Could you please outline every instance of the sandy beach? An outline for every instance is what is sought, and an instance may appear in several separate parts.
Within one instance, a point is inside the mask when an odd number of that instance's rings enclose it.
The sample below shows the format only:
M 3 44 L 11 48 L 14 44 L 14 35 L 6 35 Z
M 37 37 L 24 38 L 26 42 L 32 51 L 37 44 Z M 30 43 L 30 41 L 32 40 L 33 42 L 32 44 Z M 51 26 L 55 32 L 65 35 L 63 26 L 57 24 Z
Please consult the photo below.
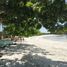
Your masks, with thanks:
M 40 48 L 44 49 L 49 52 L 48 56 L 47 54 L 46 57 L 51 59 L 55 61 L 66 61 L 67 63 L 67 42 L 64 42 L 60 41 L 62 42 L 56 41 L 55 41 L 43 38 L 45 36 L 37 36 L 33 37 L 30 37 L 28 40 L 30 41 L 27 41 L 35 45 Z
M 7 65 L 5 66 L 8 67 L 67 67 L 67 42 L 58 41 L 54 41 L 49 39 L 43 38 L 45 36 L 41 35 L 43 36 L 36 36 L 25 38 L 25 41 L 20 42 L 16 42 L 19 43 L 17 45 L 13 45 L 4 49 L 5 50 L 1 50 L 0 52 L 4 53 L 4 54 L 0 59 L 0 64 L 3 65 Z M 4 66 L 2 66 L 4 67 L 6 67 Z

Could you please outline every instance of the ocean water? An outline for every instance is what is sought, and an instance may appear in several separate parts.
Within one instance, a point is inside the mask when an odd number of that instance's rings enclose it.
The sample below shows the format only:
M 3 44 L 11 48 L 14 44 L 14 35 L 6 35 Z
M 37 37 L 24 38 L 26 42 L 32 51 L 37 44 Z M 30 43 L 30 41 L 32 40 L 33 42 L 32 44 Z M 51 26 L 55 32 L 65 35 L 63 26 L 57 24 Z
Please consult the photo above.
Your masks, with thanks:
M 67 35 L 56 35 L 52 34 L 50 35 L 44 35 L 43 38 L 56 41 L 59 41 L 62 42 L 60 41 L 67 42 Z

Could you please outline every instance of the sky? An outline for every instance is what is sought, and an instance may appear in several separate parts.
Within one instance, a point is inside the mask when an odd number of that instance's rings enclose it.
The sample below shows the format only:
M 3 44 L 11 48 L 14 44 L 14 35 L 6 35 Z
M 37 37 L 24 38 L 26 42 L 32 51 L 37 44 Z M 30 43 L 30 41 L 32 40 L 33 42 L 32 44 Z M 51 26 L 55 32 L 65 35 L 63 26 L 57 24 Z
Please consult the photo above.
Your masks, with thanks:
M 0 22 L 0 31 L 2 31 L 2 24 Z
M 42 26 L 40 30 L 40 32 L 44 33 L 48 33 L 48 30 Z
M 66 1 L 67 3 L 67 0 L 65 0 Z

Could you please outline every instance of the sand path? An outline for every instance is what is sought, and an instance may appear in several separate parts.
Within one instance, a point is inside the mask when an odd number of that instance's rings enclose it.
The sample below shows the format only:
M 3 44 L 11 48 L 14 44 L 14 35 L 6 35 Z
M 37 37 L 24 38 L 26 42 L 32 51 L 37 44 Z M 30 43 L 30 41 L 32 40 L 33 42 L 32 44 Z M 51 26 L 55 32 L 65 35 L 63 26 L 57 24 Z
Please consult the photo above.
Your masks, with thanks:
M 33 37 L 25 38 L 25 41 L 20 42 L 16 42 L 21 44 L 16 45 L 13 45 L 9 47 L 7 47 L 3 50 L 0 51 L 1 52 L 5 54 L 0 58 L 0 67 L 67 67 L 67 42 L 63 42 L 55 41 L 43 38 L 43 36 L 35 36 Z
M 34 44 L 35 45 L 39 47 L 39 48 L 46 49 L 46 51 L 50 52 L 46 55 L 46 57 L 55 61 L 66 61 L 67 63 L 67 42 L 62 42 L 50 40 L 43 38 L 43 36 L 34 36 L 36 37 L 32 37 L 28 38 L 28 43 Z

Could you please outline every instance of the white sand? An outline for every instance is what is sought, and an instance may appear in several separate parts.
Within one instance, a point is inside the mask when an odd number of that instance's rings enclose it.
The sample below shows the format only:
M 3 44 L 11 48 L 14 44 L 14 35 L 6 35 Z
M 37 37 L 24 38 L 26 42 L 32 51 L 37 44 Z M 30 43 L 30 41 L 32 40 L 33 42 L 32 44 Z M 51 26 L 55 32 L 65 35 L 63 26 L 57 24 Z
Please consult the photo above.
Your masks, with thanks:
M 35 45 L 43 49 L 47 49 L 45 50 L 49 52 L 50 53 L 44 56 L 47 57 L 49 59 L 56 61 L 64 61 L 65 62 L 66 61 L 67 63 L 67 42 L 54 41 L 52 40 L 44 39 L 43 36 L 33 36 L 35 37 L 31 37 L 26 39 L 28 44 L 29 43 L 30 43 Z
M 8 56 L 9 55 L 5 55 L 0 58 L 3 59 L 14 60 L 16 59 L 21 60 L 21 58 L 25 55 L 23 54 L 15 54 Z
M 40 48 L 45 49 L 47 53 L 48 52 L 46 55 L 44 55 L 46 58 L 53 60 L 53 61 L 64 61 L 64 62 L 67 62 L 67 42 L 59 42 L 59 41 L 53 41 L 53 40 L 44 39 L 43 36 L 34 36 L 34 37 L 25 38 L 25 41 L 24 42 L 23 41 L 21 43 L 25 43 L 26 44 L 27 43 L 27 44 L 32 44 Z M 24 56 L 22 52 L 21 54 L 15 54 L 11 56 L 6 56 L 5 54 L 3 57 L 0 58 L 0 59 L 12 59 L 12 60 L 16 58 L 21 59 Z M 39 55 L 41 55 L 40 53 Z M 18 43 L 18 42 L 17 42 Z M 20 43 L 20 42 L 19 42 Z

